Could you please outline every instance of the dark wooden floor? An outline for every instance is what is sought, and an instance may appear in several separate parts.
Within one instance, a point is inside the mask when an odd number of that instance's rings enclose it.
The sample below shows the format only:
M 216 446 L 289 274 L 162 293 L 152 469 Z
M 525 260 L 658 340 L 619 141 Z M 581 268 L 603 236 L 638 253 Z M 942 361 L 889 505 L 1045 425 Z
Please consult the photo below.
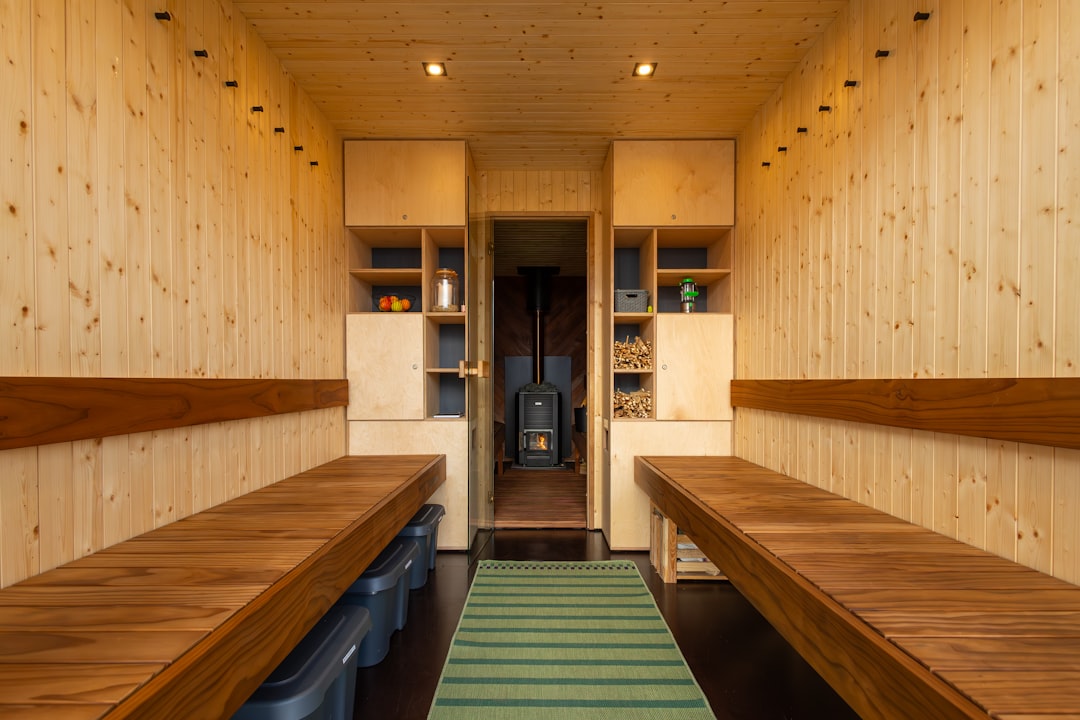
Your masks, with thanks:
M 508 467 L 501 476 L 495 477 L 494 492 L 494 519 L 496 529 L 548 528 L 581 529 L 586 528 L 586 476 L 562 467 L 540 469 L 536 468 Z
M 610 553 L 601 533 L 578 530 L 498 530 L 478 555 L 478 559 L 588 560 L 633 559 L 638 565 L 693 672 L 719 720 L 854 720 L 857 716 L 727 582 L 682 583 L 664 586 L 649 567 L 647 553 Z M 408 625 L 393 636 L 388 656 L 377 666 L 358 671 L 356 718 L 425 719 L 476 567 L 464 553 L 441 553 L 425 588 L 411 592 Z

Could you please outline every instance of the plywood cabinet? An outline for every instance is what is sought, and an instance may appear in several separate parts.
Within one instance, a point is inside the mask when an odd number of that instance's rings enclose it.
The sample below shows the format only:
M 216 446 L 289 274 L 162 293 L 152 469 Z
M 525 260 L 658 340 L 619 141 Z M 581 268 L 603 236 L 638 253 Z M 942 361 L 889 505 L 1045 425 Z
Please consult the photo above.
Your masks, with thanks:
M 731 423 L 726 421 L 706 422 L 668 422 L 622 421 L 611 424 L 609 440 L 611 449 L 610 468 L 609 516 L 607 526 L 609 544 L 612 550 L 648 550 L 650 529 L 650 504 L 648 496 L 635 483 L 635 455 L 730 455 L 732 443 Z
M 441 453 L 447 456 L 447 481 L 430 500 L 447 508 L 439 533 L 439 548 L 465 550 L 469 541 L 469 420 L 466 416 L 466 381 L 459 373 L 459 363 L 466 358 L 468 242 L 466 218 L 466 147 L 463 141 L 357 140 L 344 143 L 345 182 L 344 211 L 349 243 L 348 273 L 349 297 L 346 321 L 346 349 L 349 386 L 349 452 L 353 454 L 392 454 Z M 441 267 L 454 271 L 458 281 L 457 301 L 435 291 Z M 397 297 L 401 305 L 387 307 L 379 300 Z
M 429 226 L 464 226 L 466 222 L 466 149 L 464 141 L 456 140 L 387 140 L 351 140 L 344 143 L 345 224 L 352 227 Z
M 424 390 L 424 375 L 423 316 L 419 313 L 350 314 L 346 318 L 346 367 L 350 396 L 347 415 L 350 420 L 387 420 L 422 419 L 425 415 Z
M 616 347 L 609 348 L 613 399 L 608 430 L 608 463 L 601 521 L 612 549 L 627 550 L 648 548 L 650 523 L 648 498 L 634 483 L 634 456 L 650 453 L 704 455 L 730 453 L 732 441 L 730 390 L 734 361 L 732 304 L 734 143 L 727 140 L 698 141 L 615 141 L 609 161 L 613 198 L 608 295 L 612 342 L 641 340 L 651 345 L 651 356 L 646 361 L 635 356 L 629 364 L 616 362 Z
M 442 550 L 467 550 L 469 546 L 469 485 L 469 452 L 468 423 L 462 420 L 445 420 L 429 419 L 415 422 L 401 421 L 352 421 L 348 423 L 349 429 L 348 447 L 350 454 L 357 455 L 396 453 L 403 454 L 420 454 L 436 452 L 446 455 L 446 481 L 427 502 L 444 505 L 446 514 L 439 526 L 438 547 Z
M 734 224 L 735 145 L 733 140 L 629 140 L 613 142 L 613 221 L 616 226 L 729 226 Z
M 694 314 L 660 314 L 655 321 L 655 414 L 657 420 L 730 420 L 732 416 L 730 397 L 730 383 L 733 371 L 733 317 L 727 314 L 698 313 Z

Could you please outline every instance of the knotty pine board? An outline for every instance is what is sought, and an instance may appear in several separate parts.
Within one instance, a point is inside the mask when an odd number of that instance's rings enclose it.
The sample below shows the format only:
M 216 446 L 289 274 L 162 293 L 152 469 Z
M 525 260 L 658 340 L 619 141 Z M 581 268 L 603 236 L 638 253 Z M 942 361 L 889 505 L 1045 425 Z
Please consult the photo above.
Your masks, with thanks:
M 736 252 L 737 371 L 740 378 L 815 377 L 950 377 L 1042 377 L 1076 375 L 1076 284 L 1064 280 L 1075 273 L 1077 245 L 1067 240 L 1078 202 L 1075 164 L 1063 152 L 1078 135 L 1070 108 L 1078 80 L 1066 70 L 1075 64 L 1080 40 L 1065 21 L 1075 10 L 1067 3 L 919 3 L 933 19 L 914 24 L 909 0 L 854 1 L 822 40 L 824 63 L 809 56 L 739 137 Z M 1067 479 L 1077 475 L 1075 453 L 995 441 L 962 445 L 956 435 L 885 429 L 881 437 L 850 423 L 804 419 L 792 429 L 772 413 L 737 410 L 737 452 L 775 468 L 792 464 L 787 443 L 814 442 L 818 453 L 830 444 L 831 484 L 851 497 L 875 496 L 901 517 L 982 543 L 993 552 L 1080 582 L 1080 565 L 1062 523 L 1053 520 L 1080 513 L 1080 500 Z M 800 268 L 802 233 L 814 225 L 792 225 L 805 201 L 792 188 L 804 188 L 822 213 L 820 254 L 833 260 L 833 284 L 826 285 L 824 268 Z M 800 178 L 824 155 L 832 158 L 831 180 L 803 184 Z M 814 91 L 833 83 L 833 117 L 819 118 Z M 896 19 L 884 37 L 895 38 L 889 59 L 873 57 L 880 33 L 890 26 L 880 18 Z M 831 304 L 834 345 L 825 336 L 823 310 Z M 790 353 L 790 333 L 807 340 L 806 352 Z M 816 308 L 798 293 L 820 286 Z M 845 67 L 856 88 L 842 88 L 839 68 Z M 876 277 L 887 271 L 890 291 L 884 295 Z M 835 146 L 827 148 L 827 122 L 834 123 Z M 888 461 L 863 462 L 884 447 Z M 778 154 L 777 146 L 816 145 Z M 811 132 L 796 135 L 795 125 L 808 125 Z
M 5 13 L 5 43 L 13 57 L 0 74 L 0 89 L 27 131 L 0 135 L 0 156 L 11 166 L 0 181 L 0 197 L 17 211 L 1 214 L 7 246 L 0 300 L 3 375 L 151 377 L 331 377 L 343 374 L 344 240 L 341 231 L 341 172 L 335 133 L 230 3 L 212 0 L 152 7 L 144 0 L 106 0 L 61 4 L 20 0 Z M 345 443 L 343 420 L 316 413 L 317 420 L 244 421 L 213 426 L 208 436 L 181 429 L 107 443 L 89 440 L 0 453 L 7 481 L 0 489 L 0 586 L 102 547 L 105 537 L 162 524 L 248 487 L 342 454 Z M 268 108 L 262 133 L 247 124 L 259 99 Z M 152 11 L 169 9 L 173 21 L 157 21 Z M 209 58 L 194 58 L 195 40 L 208 51 Z M 106 502 L 106 482 L 120 494 Z M 290 441 L 278 443 L 273 434 L 285 432 Z M 236 79 L 240 87 L 224 88 L 226 79 Z

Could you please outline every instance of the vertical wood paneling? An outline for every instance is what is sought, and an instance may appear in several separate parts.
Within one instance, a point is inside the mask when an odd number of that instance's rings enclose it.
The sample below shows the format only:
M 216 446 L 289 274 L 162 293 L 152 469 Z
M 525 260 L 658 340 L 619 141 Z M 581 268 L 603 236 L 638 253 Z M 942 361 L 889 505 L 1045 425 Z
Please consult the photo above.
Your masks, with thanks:
M 920 7 L 918 0 L 905 0 L 897 6 L 894 51 L 896 55 L 894 83 L 895 117 L 894 129 L 895 149 L 895 175 L 891 196 L 893 223 L 893 259 L 891 273 L 895 279 L 893 287 L 893 309 L 891 326 L 892 374 L 898 377 L 914 377 L 914 314 L 915 243 L 912 208 L 915 191 L 915 131 L 917 59 L 916 24 L 908 21 Z
M 1077 161 L 1080 156 L 1080 7 L 1075 3 L 1059 3 L 1059 33 L 1058 90 L 1059 94 L 1058 145 L 1058 224 L 1056 308 L 1080 308 L 1080 284 L 1075 281 L 1080 274 L 1080 242 L 1076 242 L 1076 229 L 1080 223 L 1080 166 Z M 1055 454 L 1055 481 L 1053 566 L 1058 574 L 1073 583 L 1080 583 L 1080 523 L 1075 522 L 1075 508 L 1080 507 L 1080 452 L 1059 450 Z M 1075 376 L 1080 374 L 1080 326 L 1074 313 L 1059 311 L 1056 315 L 1055 374 L 1059 376 Z
M 935 124 L 938 113 L 939 86 L 937 68 L 940 22 L 922 22 L 915 30 L 916 99 L 914 136 L 915 142 L 914 175 L 915 191 L 912 201 L 914 232 L 913 311 L 913 352 L 915 377 L 934 377 L 938 309 L 935 302 L 936 254 L 934 242 L 937 222 L 938 190 L 937 162 L 938 154 L 938 137 Z M 928 0 L 922 7 L 935 19 L 938 15 L 938 0 Z
M 1058 154 L 1057 249 L 1056 308 L 1080 308 L 1080 283 L 1075 281 L 1080 275 L 1080 245 L 1076 235 L 1080 222 L 1080 7 L 1075 3 L 1061 2 L 1058 21 L 1060 49 L 1058 63 Z M 1080 323 L 1073 314 L 1059 311 L 1056 315 L 1055 342 L 1055 375 L 1074 376 L 1080 374 Z
M 0 374 L 56 376 L 301 376 L 301 357 L 310 377 L 342 375 L 344 257 L 338 136 L 297 88 L 227 0 L 203 0 L 152 7 L 144 0 L 51 1 L 15 0 L 0 8 L 6 62 L 0 66 L 0 88 L 8 120 L 0 134 L 0 226 L 4 260 L 0 265 Z M 233 496 L 305 469 L 300 445 L 309 445 L 308 465 L 337 457 L 344 452 L 343 412 L 333 411 L 44 446 L 0 454 L 0 587 Z M 291 149 L 294 138 L 321 156 L 319 169 Z M 250 106 L 261 102 L 268 110 L 264 128 L 250 118 Z M 296 125 L 286 137 L 273 137 L 269 117 L 278 125 Z M 322 173 L 296 194 L 298 177 Z M 171 22 L 154 19 L 154 10 L 169 9 Z M 206 48 L 209 58 L 195 58 L 193 50 Z M 225 79 L 237 79 L 239 88 L 224 88 Z M 308 267 L 299 275 L 301 252 Z
M 1016 520 L 1017 514 L 1016 504 L 1018 460 L 1018 447 L 1015 443 L 995 441 L 990 441 L 987 447 L 986 517 L 986 550 L 1012 560 L 1016 560 L 1017 544 Z
M 68 225 L 69 269 L 68 283 L 70 304 L 71 374 L 78 376 L 99 376 L 101 372 L 100 302 L 99 295 L 97 232 L 97 154 L 95 138 L 98 129 L 95 42 L 96 10 L 94 3 L 76 3 L 67 7 L 66 21 L 67 133 Z
M 0 92 L 4 98 L 5 128 L 0 134 L 0 224 L 0 237 L 6 239 L 0 269 L 0 325 L 9 336 L 0 360 L 0 367 L 6 374 L 21 375 L 33 374 L 36 368 L 35 309 L 35 245 L 33 233 L 34 204 L 32 167 L 33 141 L 32 129 L 31 6 L 29 0 L 15 0 L 4 4 L 0 18 L 0 30 L 4 38 L 4 66 L 0 73 Z
M 67 286 L 69 269 L 66 224 L 68 214 L 65 172 L 66 128 L 66 100 L 64 64 L 65 50 L 65 20 L 62 6 L 50 4 L 36 7 L 32 17 L 33 81 L 33 105 L 32 130 L 33 156 L 38 166 L 49 170 L 34 172 L 33 226 L 36 249 L 35 285 L 36 293 L 34 305 L 37 317 L 37 373 L 59 376 L 68 374 L 70 349 L 68 293 L 56 293 L 54 288 Z M 8 168 L 4 169 L 2 183 L 8 182 Z M 17 300 L 6 298 L 6 277 L 3 304 Z M 22 207 L 29 217 L 31 206 L 27 204 Z M 10 181 L 19 176 L 13 173 Z
M 127 240 L 125 264 L 128 285 L 126 289 L 128 374 L 134 377 L 151 377 L 153 373 L 152 305 L 151 238 L 149 223 L 149 202 L 150 194 L 148 126 L 148 22 L 147 0 L 123 0 L 122 13 L 123 63 L 124 167 L 124 235 Z
M 101 297 L 100 318 L 102 374 L 109 377 L 125 377 L 128 372 L 128 284 L 127 253 L 128 239 L 125 220 L 124 130 L 125 126 L 123 8 L 120 0 L 102 0 L 96 3 L 95 43 L 93 65 L 97 71 L 96 83 L 97 93 L 96 105 L 98 118 L 96 180 L 98 205 L 97 226 L 99 253 L 97 260 Z M 121 462 L 123 456 L 118 453 L 115 460 Z
M 1021 115 L 1022 45 L 1021 4 L 1010 0 L 995 0 L 992 5 L 990 23 L 991 42 L 990 77 L 989 152 L 988 163 L 989 185 L 988 292 L 988 318 L 992 318 L 993 331 L 988 333 L 988 374 L 992 377 L 1012 377 L 1018 374 L 1019 304 L 1020 285 L 1019 274 L 1019 212 Z
M 67 136 L 67 110 L 65 80 L 65 18 L 62 5 L 37 5 L 31 19 L 33 62 L 33 100 L 31 133 L 34 161 L 43 171 L 34 172 L 33 235 L 36 247 L 35 281 L 36 341 L 37 372 L 44 375 L 63 376 L 69 373 L 71 338 L 69 331 L 69 294 L 55 290 L 67 286 L 69 274 L 67 238 L 67 184 L 65 173 Z M 38 534 L 39 566 L 43 571 L 75 558 L 72 449 L 67 442 L 39 448 L 37 456 L 37 526 L 57 529 L 55 533 Z M 0 490 L 0 504 L 6 493 Z
M 1021 264 L 1020 355 L 1020 375 L 1050 376 L 1054 369 L 1054 296 L 1056 231 L 1057 91 L 1057 50 L 1055 41 L 1058 26 L 1057 3 L 1049 0 L 1026 0 L 1023 4 L 1023 133 L 1021 139 L 1020 173 L 1022 178 L 1020 201 L 1020 260 Z
M 915 24 L 907 21 L 919 8 L 917 0 L 903 0 L 897 4 L 894 18 L 895 30 L 889 34 L 897 60 L 893 81 L 895 106 L 894 125 L 895 153 L 894 178 L 890 200 L 892 204 L 892 266 L 889 272 L 894 276 L 890 341 L 885 344 L 891 347 L 891 370 L 895 377 L 912 377 L 914 373 L 914 318 L 915 238 L 912 206 L 915 193 L 915 128 L 917 69 Z M 914 432 L 901 430 L 889 433 L 891 444 L 891 466 L 890 513 L 909 521 L 914 513 L 912 454 Z
M 0 452 L 0 524 L 6 540 L 0 548 L 0 585 L 8 585 L 37 571 L 39 554 L 39 538 L 36 526 L 38 514 L 38 496 L 36 485 L 38 466 L 36 448 L 23 448 Z
M 853 0 L 821 43 L 766 104 L 739 138 L 740 158 L 766 158 L 790 138 L 793 151 L 762 168 L 759 162 L 740 161 L 736 246 L 737 372 L 748 379 L 818 374 L 839 377 L 1035 377 L 1077 374 L 1080 290 L 1072 279 L 1080 270 L 1080 243 L 1074 242 L 1080 171 L 1073 155 L 1080 130 L 1074 106 L 1080 94 L 1080 9 L 1064 0 L 881 0 Z M 739 454 L 944 533 L 1075 582 L 1080 576 L 1080 533 L 1070 519 L 1080 513 L 1079 462 L 1076 452 L 739 410 L 734 430 Z M 833 123 L 794 138 L 794 125 L 807 125 L 832 86 Z M 930 20 L 912 23 L 914 10 L 930 11 Z M 860 81 L 856 88 L 841 88 L 844 77 Z M 825 157 L 832 164 L 828 172 L 817 167 Z M 888 58 L 873 57 L 877 49 L 890 50 Z
M 152 343 L 152 375 L 159 377 L 176 377 L 178 372 L 173 317 L 174 280 L 172 243 L 173 221 L 173 175 L 171 157 L 176 140 L 173 130 L 173 111 L 174 37 L 167 24 L 148 18 L 146 52 L 147 78 L 147 105 L 150 177 L 148 201 L 146 211 L 149 217 L 150 270 L 152 293 L 149 306 Z
M 964 329 L 959 342 L 959 374 L 964 377 L 987 376 L 988 312 L 989 163 L 991 17 L 986 0 L 965 0 L 963 4 L 962 88 L 963 112 L 961 159 L 961 197 L 963 209 L 960 231 L 959 326 Z M 958 442 L 958 463 L 957 518 L 959 539 L 980 548 L 986 547 L 987 498 L 986 494 L 987 440 L 975 438 L 960 438 Z

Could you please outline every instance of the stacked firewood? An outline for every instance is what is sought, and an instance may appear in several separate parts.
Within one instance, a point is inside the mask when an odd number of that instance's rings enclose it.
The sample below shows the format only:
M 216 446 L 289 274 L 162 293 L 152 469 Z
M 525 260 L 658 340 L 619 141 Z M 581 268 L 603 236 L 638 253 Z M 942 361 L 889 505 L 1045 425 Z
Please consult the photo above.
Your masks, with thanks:
M 624 341 L 615 340 L 613 356 L 615 370 L 652 370 L 652 343 L 636 336 L 632 342 L 628 338 Z
M 619 390 L 615 390 L 614 395 L 613 418 L 650 418 L 652 411 L 652 400 L 650 390 L 642 389 L 629 393 Z

